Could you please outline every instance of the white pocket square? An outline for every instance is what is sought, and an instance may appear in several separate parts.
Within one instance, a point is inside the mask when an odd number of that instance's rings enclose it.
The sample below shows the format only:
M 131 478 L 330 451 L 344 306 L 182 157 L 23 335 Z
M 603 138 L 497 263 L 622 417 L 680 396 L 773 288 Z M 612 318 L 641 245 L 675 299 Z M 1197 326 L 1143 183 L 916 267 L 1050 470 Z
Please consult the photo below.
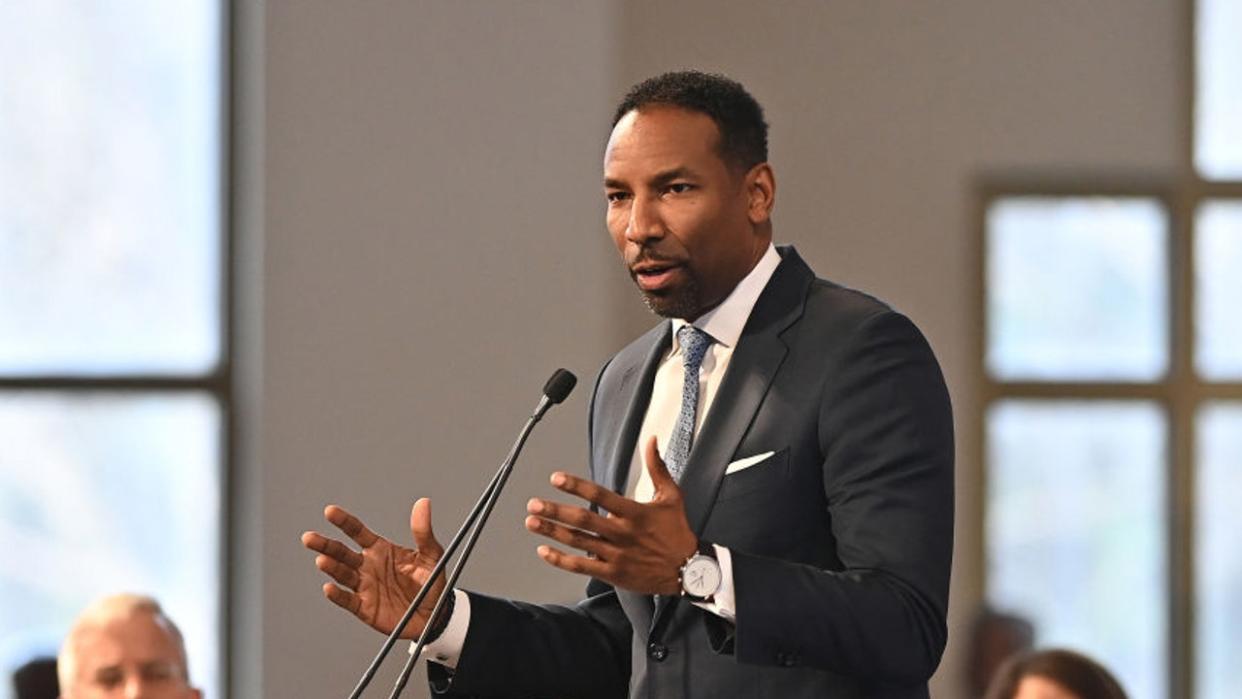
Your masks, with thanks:
M 770 451 L 741 459 L 728 464 L 725 471 L 725 475 L 735 473 L 744 470 L 769 458 L 776 452 Z

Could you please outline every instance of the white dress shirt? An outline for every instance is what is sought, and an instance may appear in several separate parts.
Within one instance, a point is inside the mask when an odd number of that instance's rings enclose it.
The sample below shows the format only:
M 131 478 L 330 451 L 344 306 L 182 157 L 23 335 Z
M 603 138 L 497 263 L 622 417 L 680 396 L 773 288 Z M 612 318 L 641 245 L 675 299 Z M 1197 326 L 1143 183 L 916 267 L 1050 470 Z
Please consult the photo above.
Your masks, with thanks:
M 708 414 L 742 332 L 756 302 L 782 259 L 771 243 L 764 255 L 722 303 L 693 322 L 696 327 L 713 338 L 700 368 L 699 387 L 700 392 L 695 429 L 696 436 Z M 682 319 L 672 319 L 672 345 L 668 353 L 661 359 L 655 375 L 652 395 L 632 457 L 626 494 L 639 502 L 649 502 L 653 494 L 653 486 L 644 462 L 645 446 L 654 434 L 662 457 L 666 452 L 668 441 L 680 412 L 684 374 L 683 357 L 676 332 L 687 323 Z M 464 644 L 469 623 L 470 609 L 468 594 L 455 589 L 455 607 L 448 624 L 440 637 L 426 648 L 429 657 L 448 667 L 455 667 Z M 713 545 L 722 570 L 722 586 L 710 603 L 695 604 L 731 622 L 735 619 L 734 590 L 729 549 L 719 545 Z

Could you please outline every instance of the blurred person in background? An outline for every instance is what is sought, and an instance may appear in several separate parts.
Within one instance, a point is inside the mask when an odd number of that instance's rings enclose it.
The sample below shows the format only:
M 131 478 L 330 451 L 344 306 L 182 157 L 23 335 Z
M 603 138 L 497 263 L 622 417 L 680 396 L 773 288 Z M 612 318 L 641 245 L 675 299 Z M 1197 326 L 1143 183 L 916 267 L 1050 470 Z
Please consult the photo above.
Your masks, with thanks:
M 1015 655 L 1031 651 L 1035 644 L 1035 629 L 1030 621 L 1017 615 L 1006 613 L 984 606 L 977 614 L 972 625 L 968 645 L 966 668 L 966 679 L 971 699 L 979 699 L 985 695 L 991 680 L 1005 662 Z
M 119 594 L 102 599 L 91 605 L 77 618 L 64 643 L 58 659 L 58 673 L 62 699 L 90 699 L 108 697 L 156 699 L 201 699 L 201 692 L 190 685 L 184 640 L 178 628 L 165 614 L 157 601 L 149 597 L 130 594 Z
M 57 679 L 57 667 L 55 658 L 47 657 L 37 657 L 23 664 L 12 675 L 12 685 L 15 699 L 57 699 L 60 695 Z
M 1127 695 L 1113 675 L 1101 665 L 1087 656 L 1066 649 L 1048 649 L 1014 656 L 999 670 L 986 695 L 986 699 L 1127 699 Z

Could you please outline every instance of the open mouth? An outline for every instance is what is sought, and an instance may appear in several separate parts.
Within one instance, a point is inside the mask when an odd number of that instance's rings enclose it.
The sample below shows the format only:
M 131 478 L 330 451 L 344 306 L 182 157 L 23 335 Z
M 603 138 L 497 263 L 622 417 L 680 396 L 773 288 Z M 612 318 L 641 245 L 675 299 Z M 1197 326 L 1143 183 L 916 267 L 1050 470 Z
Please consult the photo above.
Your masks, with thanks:
M 660 262 L 658 263 L 645 263 L 632 270 L 633 277 L 642 291 L 657 291 L 673 283 L 682 270 L 682 264 Z

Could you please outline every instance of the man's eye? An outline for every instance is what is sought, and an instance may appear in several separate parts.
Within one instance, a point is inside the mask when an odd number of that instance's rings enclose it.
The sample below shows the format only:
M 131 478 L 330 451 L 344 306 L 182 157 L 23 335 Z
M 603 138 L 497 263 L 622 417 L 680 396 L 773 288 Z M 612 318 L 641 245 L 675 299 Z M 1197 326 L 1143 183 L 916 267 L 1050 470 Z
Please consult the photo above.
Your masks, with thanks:
M 693 189 L 693 185 L 686 183 L 675 183 L 668 185 L 667 190 L 669 193 L 680 194 L 688 192 Z
M 110 689 L 119 686 L 123 682 L 123 673 L 116 671 L 103 671 L 96 674 L 95 681 L 98 686 Z
M 619 202 L 629 197 L 627 192 L 618 192 L 609 192 L 605 195 L 608 202 L 613 203 Z
M 177 667 L 170 663 L 159 662 L 147 665 L 143 669 L 143 676 L 148 682 L 155 683 L 167 682 L 171 681 L 179 675 Z

